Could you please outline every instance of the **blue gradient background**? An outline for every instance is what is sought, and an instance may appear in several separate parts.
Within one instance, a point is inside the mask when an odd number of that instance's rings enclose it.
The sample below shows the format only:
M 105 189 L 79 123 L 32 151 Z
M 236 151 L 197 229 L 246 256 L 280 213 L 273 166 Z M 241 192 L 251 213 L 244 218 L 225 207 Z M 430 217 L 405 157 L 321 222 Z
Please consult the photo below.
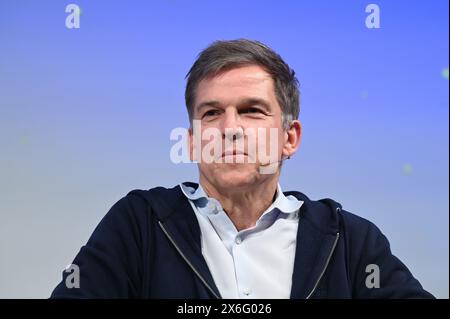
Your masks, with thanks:
M 81 7 L 81 29 L 65 28 L 65 7 L 70 1 L 37 1 L 0 0 L 0 298 L 46 298 L 59 281 L 64 267 L 69 264 L 108 209 L 131 189 L 146 189 L 159 185 L 170 187 L 187 180 L 198 181 L 195 164 L 172 164 L 169 158 L 171 129 L 189 125 L 184 103 L 185 75 L 199 51 L 216 39 L 250 38 L 262 41 L 274 48 L 296 70 L 301 84 L 302 100 L 300 117 L 303 127 L 301 150 L 284 166 L 281 183 L 284 190 L 300 190 L 313 199 L 330 197 L 338 201 L 348 210 L 376 223 L 390 240 L 393 252 L 404 261 L 426 288 L 438 297 L 449 298 L 449 246 L 449 121 L 448 79 L 441 72 L 448 67 L 448 1 L 227 1 L 192 1 L 170 0 L 148 1 L 72 1 Z M 365 6 L 373 2 L 381 8 L 381 29 L 367 29 Z

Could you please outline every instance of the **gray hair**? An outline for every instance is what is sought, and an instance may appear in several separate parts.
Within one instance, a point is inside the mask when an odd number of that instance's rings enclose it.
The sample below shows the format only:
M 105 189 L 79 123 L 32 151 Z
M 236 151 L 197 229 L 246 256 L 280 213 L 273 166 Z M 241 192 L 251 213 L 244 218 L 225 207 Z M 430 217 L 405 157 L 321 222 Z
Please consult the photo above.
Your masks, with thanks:
M 216 75 L 227 70 L 246 65 L 257 65 L 263 67 L 271 76 L 274 82 L 275 90 L 275 94 L 282 111 L 282 123 L 284 128 L 288 129 L 292 121 L 298 118 L 300 106 L 299 91 L 299 83 L 293 70 L 283 60 L 280 55 L 264 44 L 258 41 L 243 39 L 237 39 L 239 40 L 219 41 L 214 42 L 200 53 L 186 76 L 187 82 L 185 93 L 185 100 L 191 124 L 192 122 L 196 90 L 199 82 L 205 78 Z

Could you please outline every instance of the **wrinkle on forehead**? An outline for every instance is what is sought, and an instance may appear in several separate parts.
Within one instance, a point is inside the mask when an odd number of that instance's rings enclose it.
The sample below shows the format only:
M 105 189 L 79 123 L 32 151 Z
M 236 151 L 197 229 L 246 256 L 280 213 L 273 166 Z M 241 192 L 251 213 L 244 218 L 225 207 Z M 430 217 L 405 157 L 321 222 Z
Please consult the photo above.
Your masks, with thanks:
M 245 66 L 225 71 L 219 74 L 202 80 L 199 84 L 197 90 L 197 97 L 196 105 L 197 105 L 205 100 L 221 100 L 219 99 L 232 100 L 245 97 L 258 96 L 277 103 L 274 88 L 273 78 L 261 67 L 257 66 Z

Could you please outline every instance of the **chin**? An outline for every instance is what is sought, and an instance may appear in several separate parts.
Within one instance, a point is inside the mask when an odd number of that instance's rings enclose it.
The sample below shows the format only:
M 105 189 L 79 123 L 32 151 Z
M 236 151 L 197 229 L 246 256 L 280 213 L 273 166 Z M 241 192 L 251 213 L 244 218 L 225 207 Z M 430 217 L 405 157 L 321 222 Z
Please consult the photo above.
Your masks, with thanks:
M 255 168 L 247 165 L 237 164 L 239 165 L 231 165 L 223 169 L 219 169 L 215 171 L 215 178 L 220 185 L 224 187 L 245 187 L 254 183 L 257 178 L 257 174 Z

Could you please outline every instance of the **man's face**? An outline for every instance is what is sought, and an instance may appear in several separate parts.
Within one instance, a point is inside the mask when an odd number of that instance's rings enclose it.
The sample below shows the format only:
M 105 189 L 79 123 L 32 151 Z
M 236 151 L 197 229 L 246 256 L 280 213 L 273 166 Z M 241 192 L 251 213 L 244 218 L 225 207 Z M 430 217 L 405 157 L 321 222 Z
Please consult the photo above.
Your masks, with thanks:
M 201 139 L 201 150 L 204 151 L 207 144 L 218 143 L 222 146 L 218 149 L 208 148 L 208 153 L 213 159 L 212 163 L 194 157 L 199 163 L 200 177 L 206 179 L 210 183 L 219 187 L 243 187 L 265 180 L 279 174 L 277 163 L 272 175 L 261 173 L 261 166 L 270 162 L 279 161 L 282 157 L 288 136 L 282 125 L 282 112 L 275 95 L 273 79 L 262 67 L 251 65 L 232 69 L 221 73 L 217 76 L 206 78 L 199 82 L 194 103 L 193 120 L 201 124 L 200 132 L 203 138 L 207 132 L 216 131 L 218 135 L 212 135 L 206 134 L 206 140 Z M 191 128 L 189 142 L 191 154 L 199 151 L 198 146 L 200 139 L 194 137 Z M 244 134 L 244 132 L 252 132 L 256 134 Z M 265 132 L 265 136 L 257 133 Z M 269 161 L 268 154 L 272 155 Z M 238 154 L 232 155 L 233 151 Z M 273 134 L 271 140 L 271 129 Z

